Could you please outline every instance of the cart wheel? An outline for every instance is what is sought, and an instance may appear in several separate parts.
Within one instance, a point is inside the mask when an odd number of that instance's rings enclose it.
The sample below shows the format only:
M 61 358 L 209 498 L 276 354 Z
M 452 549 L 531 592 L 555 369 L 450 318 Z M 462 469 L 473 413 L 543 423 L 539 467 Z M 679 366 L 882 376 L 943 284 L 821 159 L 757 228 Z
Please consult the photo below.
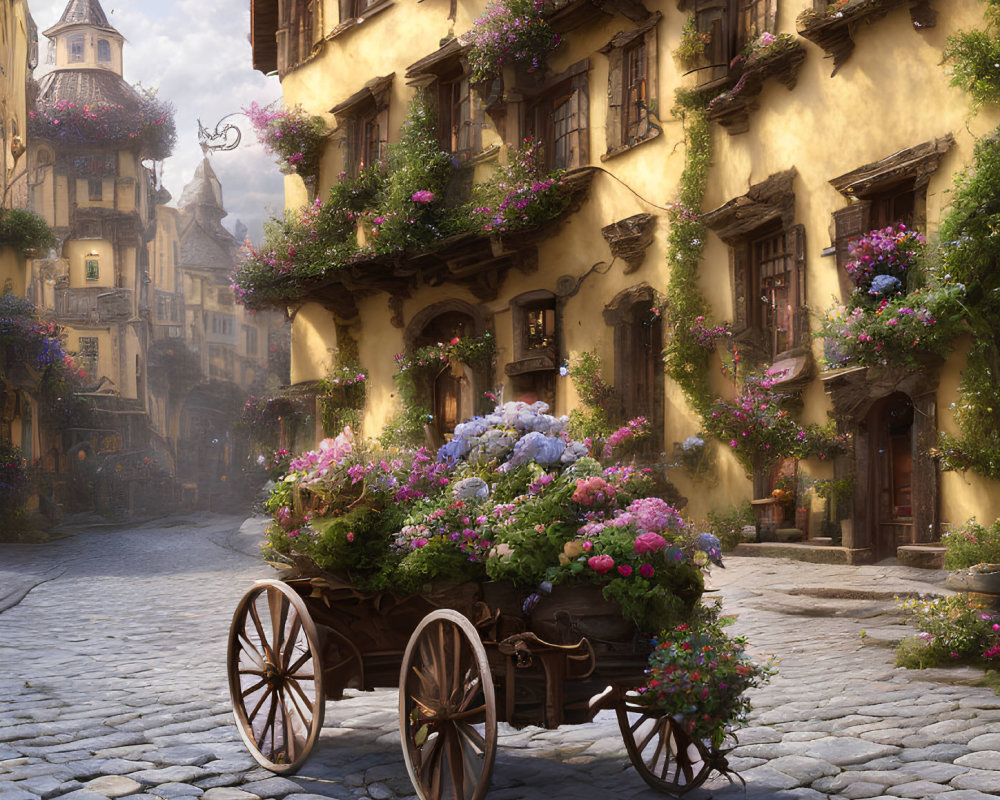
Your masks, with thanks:
M 228 643 L 228 673 L 230 692 L 239 732 L 251 754 L 265 768 L 278 773 L 290 774 L 302 765 L 318 738 L 323 723 L 325 699 L 316 628 L 300 596 L 288 584 L 270 580 L 259 582 L 241 599 L 233 618 Z
M 675 797 L 700 786 L 707 778 L 712 769 L 710 755 L 701 741 L 693 738 L 670 716 L 637 704 L 635 692 L 626 692 L 615 707 L 619 725 L 630 760 L 644 781 L 654 789 Z
M 426 616 L 411 635 L 403 658 L 399 686 L 400 726 L 404 759 L 413 785 L 421 800 L 482 800 L 488 792 L 496 751 L 497 722 L 494 687 L 484 647 L 474 627 L 464 616 L 452 610 L 442 608 Z

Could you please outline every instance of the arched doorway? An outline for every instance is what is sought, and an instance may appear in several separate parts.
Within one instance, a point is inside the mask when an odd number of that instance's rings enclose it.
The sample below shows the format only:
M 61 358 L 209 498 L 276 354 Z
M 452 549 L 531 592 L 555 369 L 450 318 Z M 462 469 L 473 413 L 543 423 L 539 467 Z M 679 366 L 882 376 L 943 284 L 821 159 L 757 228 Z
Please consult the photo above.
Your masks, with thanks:
M 899 545 L 914 543 L 913 492 L 913 474 L 915 455 L 914 405 L 909 396 L 901 392 L 895 392 L 874 404 L 868 416 L 870 459 L 871 468 L 869 472 L 870 494 L 874 505 L 873 512 L 874 553 L 876 560 L 894 556 Z
M 422 377 L 420 391 L 433 418 L 425 430 L 429 445 L 438 446 L 451 434 L 458 423 L 482 411 L 479 401 L 492 378 L 483 368 L 457 363 L 446 363 L 430 375 Z M 426 308 L 414 316 L 405 333 L 406 351 L 413 353 L 425 347 L 464 338 L 482 336 L 488 328 L 488 321 L 484 310 L 455 299 L 440 302 Z

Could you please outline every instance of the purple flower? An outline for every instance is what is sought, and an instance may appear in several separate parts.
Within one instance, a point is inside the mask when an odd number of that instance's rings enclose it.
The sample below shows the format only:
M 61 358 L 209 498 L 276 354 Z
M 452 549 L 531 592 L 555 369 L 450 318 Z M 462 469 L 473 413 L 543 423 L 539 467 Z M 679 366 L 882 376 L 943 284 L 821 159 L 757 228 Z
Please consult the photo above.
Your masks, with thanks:
M 433 192 L 426 190 L 419 190 L 413 194 L 411 198 L 413 202 L 420 204 L 426 204 L 431 202 L 436 198 Z

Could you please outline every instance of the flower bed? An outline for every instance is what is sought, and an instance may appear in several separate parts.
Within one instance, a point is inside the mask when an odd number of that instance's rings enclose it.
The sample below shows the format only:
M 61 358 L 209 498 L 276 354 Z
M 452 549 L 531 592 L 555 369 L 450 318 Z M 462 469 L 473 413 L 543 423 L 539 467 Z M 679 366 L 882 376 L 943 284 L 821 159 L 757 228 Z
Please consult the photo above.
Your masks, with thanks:
M 511 581 L 525 601 L 526 611 L 556 585 L 594 585 L 609 599 L 620 604 L 624 617 L 649 633 L 689 620 L 702 590 L 702 567 L 716 554 L 711 540 L 699 539 L 677 511 L 657 496 L 657 487 L 649 471 L 610 458 L 601 463 L 583 442 L 573 441 L 566 433 L 567 418 L 548 415 L 546 404 L 509 403 L 457 426 L 452 440 L 435 455 L 425 449 L 381 450 L 346 433 L 291 461 L 288 474 L 280 480 L 267 505 L 274 518 L 268 539 L 271 556 L 293 562 L 300 557 L 365 591 L 420 592 L 435 584 L 495 579 Z

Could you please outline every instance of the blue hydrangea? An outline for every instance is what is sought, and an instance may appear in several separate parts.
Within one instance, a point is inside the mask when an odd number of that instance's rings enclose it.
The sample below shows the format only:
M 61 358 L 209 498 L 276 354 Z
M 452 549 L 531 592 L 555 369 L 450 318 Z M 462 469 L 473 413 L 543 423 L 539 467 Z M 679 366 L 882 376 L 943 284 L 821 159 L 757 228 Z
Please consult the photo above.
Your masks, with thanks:
M 874 276 L 869 290 L 869 294 L 878 296 L 896 293 L 901 287 L 901 283 L 899 279 L 890 275 L 884 274 Z

